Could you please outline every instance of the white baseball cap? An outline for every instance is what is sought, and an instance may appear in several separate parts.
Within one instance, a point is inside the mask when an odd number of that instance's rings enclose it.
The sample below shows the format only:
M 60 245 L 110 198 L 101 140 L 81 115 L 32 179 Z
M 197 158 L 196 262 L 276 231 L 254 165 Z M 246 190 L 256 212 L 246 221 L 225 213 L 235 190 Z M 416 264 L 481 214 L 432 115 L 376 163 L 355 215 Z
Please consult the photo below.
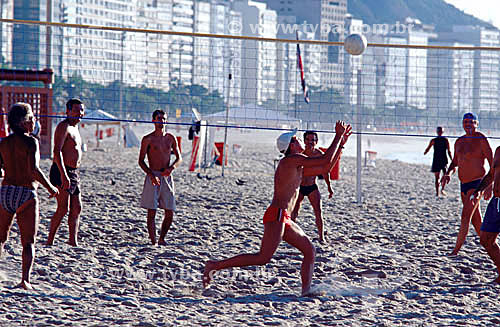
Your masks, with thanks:
M 277 145 L 279 152 L 283 153 L 287 150 L 292 139 L 296 134 L 297 133 L 297 129 L 293 131 L 284 133 L 280 135 L 277 139 Z

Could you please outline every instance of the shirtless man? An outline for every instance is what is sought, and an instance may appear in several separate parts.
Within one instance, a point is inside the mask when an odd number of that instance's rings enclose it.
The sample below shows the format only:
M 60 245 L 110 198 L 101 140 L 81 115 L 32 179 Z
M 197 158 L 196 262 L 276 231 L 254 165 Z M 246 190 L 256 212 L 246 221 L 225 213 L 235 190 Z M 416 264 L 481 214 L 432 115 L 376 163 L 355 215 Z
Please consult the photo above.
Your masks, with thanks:
M 0 190 L 0 257 L 2 254 L 4 245 L 7 240 L 14 216 L 16 216 L 21 238 L 22 250 L 22 279 L 19 287 L 26 289 L 31 289 L 30 276 L 35 254 L 35 243 L 39 220 L 39 204 L 37 196 L 38 181 L 49 191 L 51 197 L 58 196 L 58 190 L 47 179 L 39 167 L 40 156 L 39 151 L 39 145 L 37 139 L 30 135 L 35 127 L 35 118 L 30 105 L 25 103 L 17 103 L 11 106 L 8 116 L 8 123 L 13 133 L 0 142 L 0 167 L 4 169 L 5 173 Z
M 64 216 L 68 213 L 69 239 L 67 243 L 73 246 L 78 246 L 78 241 L 79 219 L 82 207 L 81 198 L 80 179 L 78 169 L 80 167 L 82 156 L 82 140 L 77 126 L 85 112 L 85 107 L 81 100 L 77 99 L 70 99 L 66 104 L 66 112 L 67 118 L 60 122 L 57 126 L 54 135 L 53 162 L 50 172 L 50 181 L 59 188 L 59 194 L 57 198 L 57 209 L 52 218 L 51 218 L 49 234 L 45 245 L 52 245 L 57 231 Z
M 316 181 L 316 176 L 303 176 L 299 190 L 299 194 L 294 208 L 291 215 L 292 220 L 295 222 L 303 200 L 307 196 L 313 208 L 315 216 L 315 222 L 318 229 L 319 240 L 322 244 L 325 240 L 324 235 L 321 196 Z M 304 135 L 305 151 L 302 153 L 309 157 L 314 157 L 323 155 L 323 151 L 316 148 L 318 137 L 317 133 L 312 131 L 306 131 Z M 333 191 L 330 184 L 329 173 L 322 174 L 322 175 L 327 185 L 330 199 L 333 195 Z
M 152 120 L 154 124 L 154 131 L 142 138 L 138 164 L 147 175 L 145 179 L 141 201 L 141 207 L 147 209 L 147 226 L 149 235 L 152 245 L 156 245 L 156 232 L 155 217 L 157 208 L 165 209 L 165 213 L 160 232 L 158 243 L 160 245 L 166 245 L 165 237 L 172 223 L 175 206 L 175 194 L 174 183 L 171 175 L 172 171 L 180 165 L 182 160 L 176 138 L 170 133 L 166 131 L 167 116 L 163 110 L 155 110 L 152 115 Z M 172 151 L 176 157 L 173 163 L 169 163 Z M 149 167 L 145 162 L 146 154 L 148 159 Z
M 471 220 L 474 227 L 478 235 L 480 234 L 481 220 L 481 213 L 479 208 L 472 213 L 476 201 L 471 199 L 471 194 L 479 185 L 486 172 L 484 168 L 484 162 L 486 159 L 492 168 L 492 151 L 488 141 L 484 134 L 477 131 L 478 124 L 478 120 L 475 114 L 471 113 L 466 113 L 463 117 L 463 127 L 466 134 L 457 139 L 454 148 L 454 155 L 451 163 L 446 173 L 440 181 L 443 186 L 450 182 L 451 174 L 456 167 L 458 167 L 458 176 L 461 183 L 461 197 L 463 205 L 460 229 L 457 238 L 455 247 L 450 255 L 457 255 L 459 251 L 464 243 L 469 230 Z M 491 197 L 491 186 L 485 190 L 484 198 L 487 200 Z
M 483 191 L 493 183 L 493 197 L 490 201 L 486 210 L 485 216 L 480 231 L 480 243 L 486 250 L 493 262 L 496 266 L 498 274 L 497 278 L 492 282 L 500 284 L 500 249 L 496 241 L 497 238 L 500 232 L 500 147 L 497 147 L 493 160 L 493 164 L 489 172 L 482 180 L 477 189 L 473 192 L 474 200 L 476 201 L 480 201 L 480 197 Z
M 308 176 L 314 176 L 328 172 L 339 158 L 343 147 L 351 133 L 351 126 L 341 121 L 337 121 L 335 129 L 336 135 L 325 154 L 317 157 L 308 157 L 302 153 L 304 150 L 300 141 L 296 139 L 295 132 L 290 132 L 280 135 L 277 141 L 278 150 L 286 155 L 280 161 L 274 174 L 274 195 L 271 203 L 263 216 L 264 232 L 259 252 L 251 254 L 241 254 L 231 258 L 219 261 L 208 261 L 205 265 L 203 276 L 203 287 L 207 286 L 216 271 L 233 267 L 241 267 L 255 265 L 263 265 L 269 262 L 277 249 L 282 239 L 302 252 L 304 256 L 301 267 L 302 295 L 309 295 L 315 260 L 315 248 L 303 231 L 290 217 L 288 213 L 295 205 L 303 175 Z
M 438 136 L 430 141 L 429 145 L 424 152 L 424 156 L 428 153 L 431 147 L 434 147 L 433 160 L 431 170 L 435 176 L 435 180 L 436 196 L 439 197 L 439 187 L 440 175 L 441 171 L 446 172 L 448 161 L 447 154 L 451 160 L 453 159 L 451 154 L 449 142 L 447 138 L 442 136 L 443 132 L 443 127 L 437 127 L 436 132 Z M 442 194 L 445 195 L 444 188 L 443 184 L 441 191 Z

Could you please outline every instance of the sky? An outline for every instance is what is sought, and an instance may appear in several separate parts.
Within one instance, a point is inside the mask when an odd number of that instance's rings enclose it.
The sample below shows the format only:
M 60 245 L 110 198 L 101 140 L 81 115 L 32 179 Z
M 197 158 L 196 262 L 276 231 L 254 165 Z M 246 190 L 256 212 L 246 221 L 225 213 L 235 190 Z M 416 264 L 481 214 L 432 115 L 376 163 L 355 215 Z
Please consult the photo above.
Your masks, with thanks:
M 500 29 L 500 0 L 445 0 L 446 2 L 451 4 L 463 11 L 476 17 L 491 23 Z

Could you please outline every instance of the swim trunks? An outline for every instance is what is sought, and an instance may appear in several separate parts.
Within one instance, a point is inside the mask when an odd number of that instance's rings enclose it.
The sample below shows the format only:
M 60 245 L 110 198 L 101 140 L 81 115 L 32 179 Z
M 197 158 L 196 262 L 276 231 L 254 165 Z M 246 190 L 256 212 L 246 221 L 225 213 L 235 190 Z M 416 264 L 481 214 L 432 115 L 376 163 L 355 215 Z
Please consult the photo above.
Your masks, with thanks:
M 5 210 L 12 214 L 15 214 L 17 210 L 26 202 L 37 197 L 36 191 L 22 186 L 2 185 L 0 188 L 0 203 L 4 210 Z
M 159 208 L 175 211 L 176 207 L 175 200 L 175 193 L 174 184 L 172 176 L 161 176 L 162 171 L 153 171 L 153 175 L 159 177 L 160 181 L 160 186 L 156 186 L 152 184 L 151 180 L 147 174 L 144 183 L 142 195 L 140 204 L 142 208 L 155 210 Z
M 477 189 L 481 181 L 481 179 L 479 179 L 466 183 L 461 183 L 460 188 L 461 188 L 461 192 L 465 194 L 470 190 Z
M 447 142 L 446 138 L 442 136 L 439 136 L 434 139 L 434 147 L 433 160 L 432 165 L 431 172 L 439 172 L 441 171 L 446 172 L 448 161 L 447 152 L 446 154 L 447 148 Z
M 285 209 L 283 209 L 273 206 L 271 206 L 267 208 L 263 217 L 263 222 L 264 224 L 268 222 L 277 221 L 282 221 L 286 224 L 289 224 L 289 222 L 291 218 L 290 216 Z
M 79 169 L 65 166 L 66 172 L 68 176 L 70 184 L 69 188 L 67 190 L 70 195 L 76 195 L 80 194 L 80 180 L 78 170 Z M 50 182 L 55 186 L 61 186 L 62 184 L 61 176 L 57 164 L 53 163 L 50 170 L 50 176 L 49 174 Z
M 500 197 L 493 197 L 490 201 L 486 210 L 483 222 L 480 229 L 482 231 L 494 233 L 500 233 Z
M 303 196 L 307 196 L 311 193 L 316 190 L 318 190 L 318 188 L 317 184 L 311 184 L 313 185 L 305 186 L 301 185 L 299 189 L 299 191 Z

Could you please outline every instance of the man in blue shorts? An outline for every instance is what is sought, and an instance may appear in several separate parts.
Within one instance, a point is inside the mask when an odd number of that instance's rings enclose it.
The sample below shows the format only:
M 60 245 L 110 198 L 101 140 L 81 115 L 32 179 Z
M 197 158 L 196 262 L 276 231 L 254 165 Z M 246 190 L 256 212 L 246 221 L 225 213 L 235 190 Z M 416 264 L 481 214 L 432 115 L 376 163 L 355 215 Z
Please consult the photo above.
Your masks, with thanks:
M 490 201 L 487 208 L 483 222 L 480 229 L 480 243 L 486 250 L 488 254 L 496 266 L 498 272 L 498 276 L 494 281 L 494 283 L 500 284 L 500 249 L 496 241 L 500 231 L 500 147 L 497 147 L 493 160 L 493 164 L 489 172 L 481 181 L 478 187 L 474 192 L 473 195 L 476 201 L 478 201 L 483 191 L 493 182 L 493 194 L 494 196 Z

